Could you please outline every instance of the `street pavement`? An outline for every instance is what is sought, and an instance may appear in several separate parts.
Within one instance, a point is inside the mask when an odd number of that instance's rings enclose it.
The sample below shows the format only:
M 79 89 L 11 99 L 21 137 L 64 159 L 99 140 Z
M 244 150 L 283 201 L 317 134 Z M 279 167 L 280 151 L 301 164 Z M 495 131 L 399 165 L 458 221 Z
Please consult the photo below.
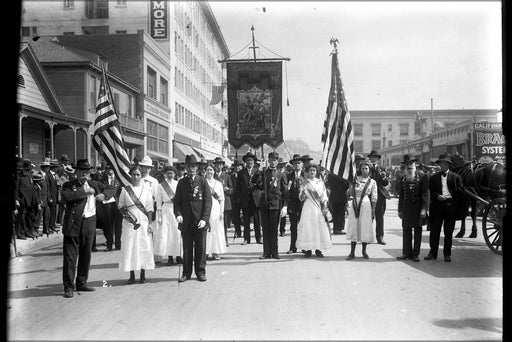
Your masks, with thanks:
M 306 260 L 301 253 L 287 255 L 290 238 L 288 226 L 284 237 L 279 237 L 280 260 L 259 260 L 263 246 L 258 244 L 241 245 L 242 239 L 238 238 L 232 243 L 233 229 L 229 231 L 230 245 L 220 261 L 208 261 L 206 270 L 207 282 L 198 282 L 195 277 L 184 283 L 177 283 L 181 266 L 164 266 L 166 261 L 147 273 L 147 284 L 138 283 L 139 271 L 136 284 L 126 285 L 129 274 L 118 270 L 120 251 L 105 252 L 104 240 L 98 229 L 98 252 L 93 253 L 88 285 L 96 288 L 96 292 L 76 292 L 73 299 L 63 298 L 62 273 L 62 240 L 54 237 L 53 244 L 27 250 L 20 256 L 10 259 L 8 301 L 8 340 L 197 340 L 201 339 L 244 340 L 355 340 L 360 339 L 399 340 L 501 340 L 503 336 L 502 257 L 492 253 L 484 243 L 479 220 L 479 236 L 475 239 L 454 239 L 452 262 L 422 260 L 428 252 L 428 232 L 424 230 L 420 263 L 395 260 L 401 254 L 402 232 L 396 209 L 397 198 L 388 201 L 385 221 L 385 245 L 371 244 L 367 249 L 370 259 L 361 258 L 361 245 L 357 245 L 356 258 L 350 261 L 345 260 L 351 245 L 344 235 L 332 235 L 333 246 L 324 252 L 325 258 L 312 257 Z

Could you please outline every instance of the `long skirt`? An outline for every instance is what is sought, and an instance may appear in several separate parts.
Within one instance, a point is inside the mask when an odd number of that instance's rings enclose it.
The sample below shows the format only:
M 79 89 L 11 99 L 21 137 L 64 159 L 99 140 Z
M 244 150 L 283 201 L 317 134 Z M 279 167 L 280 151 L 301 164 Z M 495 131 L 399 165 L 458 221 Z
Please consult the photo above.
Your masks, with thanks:
M 324 250 L 330 247 L 331 244 L 329 228 L 321 211 L 308 197 L 303 206 L 301 215 L 297 230 L 297 236 L 296 247 L 301 250 Z
M 224 225 L 223 220 L 220 220 L 220 205 L 218 201 L 214 198 L 212 198 L 212 206 L 211 213 L 209 221 L 210 226 L 210 230 L 207 234 L 207 238 L 206 253 L 208 255 L 213 253 L 218 254 L 226 253 L 226 242 L 224 230 Z
M 121 261 L 119 265 L 119 269 L 126 272 L 143 269 L 148 270 L 156 268 L 153 255 L 153 244 L 151 236 L 148 233 L 148 220 L 141 220 L 141 225 L 139 229 L 134 230 L 134 226 L 125 219 L 123 219 L 122 223 L 121 246 L 122 244 L 121 255 Z
M 356 242 L 373 243 L 375 242 L 375 230 L 373 226 L 373 222 L 371 214 L 371 204 L 370 199 L 365 195 L 361 204 L 360 213 L 359 218 L 356 219 L 352 201 L 349 202 L 349 212 L 350 214 L 347 222 L 346 231 L 346 239 L 352 241 Z
M 157 225 L 157 229 L 153 236 L 154 248 L 154 255 L 159 257 L 172 256 L 181 256 L 181 234 L 178 228 L 178 223 L 174 215 L 173 209 L 173 205 L 170 201 L 162 204 L 162 223 Z

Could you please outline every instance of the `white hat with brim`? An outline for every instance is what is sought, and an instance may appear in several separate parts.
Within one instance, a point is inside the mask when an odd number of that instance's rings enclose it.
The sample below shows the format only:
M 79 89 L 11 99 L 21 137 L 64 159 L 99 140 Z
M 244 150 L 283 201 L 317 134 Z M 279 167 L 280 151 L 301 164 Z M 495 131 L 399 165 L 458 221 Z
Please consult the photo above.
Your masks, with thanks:
M 142 161 L 141 161 L 137 164 L 141 166 L 153 167 L 153 163 L 151 158 L 148 156 L 147 156 L 143 158 Z

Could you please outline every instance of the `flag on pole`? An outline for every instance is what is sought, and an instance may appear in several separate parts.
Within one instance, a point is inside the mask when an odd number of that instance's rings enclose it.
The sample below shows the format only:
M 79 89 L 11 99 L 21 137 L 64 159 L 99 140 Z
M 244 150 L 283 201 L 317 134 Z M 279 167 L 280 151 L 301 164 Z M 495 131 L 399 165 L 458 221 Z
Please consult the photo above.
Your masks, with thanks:
M 321 140 L 324 145 L 321 165 L 331 173 L 352 182 L 356 176 L 355 161 L 355 155 L 353 139 L 353 133 L 350 116 L 347 105 L 341 79 L 338 63 L 337 52 L 332 52 L 331 84 L 328 103 Z
M 212 85 L 212 97 L 210 103 L 210 105 L 214 105 L 217 104 L 223 100 L 224 85 Z
M 130 161 L 124 147 L 124 140 L 121 134 L 120 124 L 113 103 L 110 88 L 103 65 L 101 65 L 102 75 L 98 97 L 98 104 L 96 108 L 96 112 L 97 116 L 94 123 L 93 145 L 98 152 L 102 153 L 107 162 L 111 165 L 117 178 L 123 187 L 130 184 L 131 176 L 129 175 Z

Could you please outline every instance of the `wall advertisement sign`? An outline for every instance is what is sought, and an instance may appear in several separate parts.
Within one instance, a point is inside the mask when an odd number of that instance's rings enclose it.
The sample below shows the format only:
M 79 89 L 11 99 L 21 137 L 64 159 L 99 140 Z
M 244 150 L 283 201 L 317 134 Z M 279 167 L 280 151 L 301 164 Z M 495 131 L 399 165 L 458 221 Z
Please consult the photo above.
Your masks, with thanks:
M 477 122 L 473 124 L 473 144 L 474 158 L 479 162 L 487 162 L 496 161 L 505 163 L 505 136 L 503 135 L 502 124 L 501 122 Z

